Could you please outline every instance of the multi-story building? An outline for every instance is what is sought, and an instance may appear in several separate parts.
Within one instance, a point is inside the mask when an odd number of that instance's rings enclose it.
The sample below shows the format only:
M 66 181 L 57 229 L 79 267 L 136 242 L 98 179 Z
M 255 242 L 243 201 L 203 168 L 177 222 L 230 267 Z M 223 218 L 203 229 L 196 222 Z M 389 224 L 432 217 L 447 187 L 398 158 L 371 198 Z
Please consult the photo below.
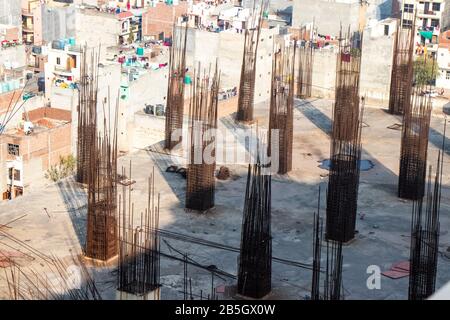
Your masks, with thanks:
M 22 0 L 22 26 L 23 38 L 23 42 L 27 44 L 34 44 L 34 10 L 41 5 L 41 0 Z
M 436 80 L 436 87 L 446 89 L 450 89 L 450 30 L 446 30 L 448 31 L 441 32 L 438 48 L 437 55 L 437 60 L 439 71 Z
M 366 14 L 368 7 L 368 2 L 360 0 L 302 0 L 293 2 L 292 26 L 297 27 L 314 22 L 315 26 L 320 34 L 325 35 L 335 36 L 339 35 L 341 27 L 345 30 L 350 27 L 350 30 L 356 32 L 362 30 L 366 24 Z
M 45 73 L 46 87 L 45 85 L 46 96 L 51 96 L 54 90 L 76 89 L 78 83 L 79 83 L 81 71 L 81 62 L 82 48 L 74 43 L 68 43 L 62 40 L 54 41 L 47 46 L 48 61 L 45 64 Z
M 171 5 L 164 3 L 157 3 L 153 6 L 146 9 L 142 16 L 142 27 L 143 37 L 147 39 L 162 40 L 172 37 L 172 32 L 174 23 L 178 20 L 176 19 L 186 14 L 188 10 L 188 6 L 186 1 L 182 1 L 177 5 Z
M 73 33 L 75 28 L 74 8 L 70 6 L 74 3 L 70 0 L 22 0 L 22 24 L 23 42 L 27 44 L 35 44 L 39 45 Z
M 442 14 L 445 8 L 445 0 L 429 0 L 425 1 L 419 0 L 402 0 L 401 13 L 402 24 L 403 28 L 409 28 L 413 25 L 415 19 L 415 36 L 416 52 L 420 54 L 426 51 L 435 56 L 438 48 L 440 30 L 442 25 Z
M 0 135 L 0 192 L 2 196 L 0 200 L 10 200 L 22 195 L 30 188 L 44 180 L 45 171 L 60 163 L 60 157 L 71 155 L 71 112 L 54 108 L 47 108 L 45 107 L 22 113 L 23 124 L 26 122 L 33 124 L 33 132 L 25 132 L 23 125 L 11 129 L 5 132 Z

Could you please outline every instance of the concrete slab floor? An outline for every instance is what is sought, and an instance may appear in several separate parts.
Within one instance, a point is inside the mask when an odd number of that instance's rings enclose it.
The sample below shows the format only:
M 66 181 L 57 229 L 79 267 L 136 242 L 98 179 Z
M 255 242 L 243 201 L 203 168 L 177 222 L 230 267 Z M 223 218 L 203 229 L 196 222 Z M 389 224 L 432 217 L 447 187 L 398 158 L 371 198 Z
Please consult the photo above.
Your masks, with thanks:
M 371 160 L 376 166 L 372 169 L 361 173 L 359 194 L 358 211 L 364 218 L 357 221 L 358 234 L 355 241 L 344 247 L 343 285 L 346 299 L 407 299 L 408 278 L 393 280 L 381 277 L 381 290 L 369 290 L 366 284 L 368 266 L 377 265 L 383 271 L 389 269 L 392 264 L 409 259 L 411 202 L 398 199 L 396 195 L 401 131 L 386 129 L 390 125 L 401 122 L 401 118 L 390 115 L 380 109 L 366 108 L 364 121 L 368 125 L 363 130 L 363 159 Z M 328 171 L 319 168 L 320 162 L 329 157 L 329 139 L 327 133 L 331 128 L 331 100 L 312 99 L 308 101 L 296 100 L 294 132 L 294 170 L 286 176 L 272 176 L 272 215 L 273 253 L 274 257 L 312 264 L 312 233 L 313 214 L 317 206 L 317 193 L 320 184 L 325 190 Z M 157 191 L 161 194 L 160 225 L 162 229 L 218 243 L 239 249 L 247 168 L 245 164 L 228 165 L 235 177 L 227 181 L 217 181 L 216 209 L 207 214 L 186 213 L 184 209 L 185 181 L 178 175 L 165 172 L 167 165 L 181 161 L 164 154 L 140 150 L 120 158 L 120 165 L 127 168 L 131 159 L 133 168 L 132 177 L 137 183 L 133 185 L 132 198 L 137 214 L 146 208 L 147 179 L 155 167 Z M 23 218 L 10 224 L 5 231 L 43 253 L 67 259 L 72 253 L 80 254 L 84 244 L 86 217 L 86 191 L 71 178 L 56 184 L 50 184 L 40 191 L 32 192 L 12 202 L 0 204 L 0 226 L 26 214 Z M 163 237 L 162 252 L 180 257 L 179 253 L 187 253 L 191 259 L 207 268 L 213 266 L 235 276 L 237 272 L 237 253 Z M 309 294 L 312 274 L 310 270 L 274 262 L 272 275 L 273 291 L 271 299 L 302 299 Z M 448 170 L 450 143 L 446 144 L 441 211 L 440 253 L 436 288 L 440 287 L 450 280 L 450 257 L 449 213 L 450 209 L 450 175 Z M 183 263 L 163 257 L 161 265 L 162 299 L 183 299 Z M 114 266 L 107 268 L 90 268 L 104 299 L 114 299 L 116 274 Z M 201 292 L 204 297 L 211 292 L 211 272 L 190 265 L 187 272 L 192 280 L 193 293 L 197 299 Z M 431 123 L 428 163 L 434 166 L 442 137 L 444 118 L 434 114 Z M 213 287 L 234 285 L 237 281 L 232 277 L 215 277 Z M 23 252 L 28 252 L 0 235 L 0 250 L 13 250 L 9 246 Z M 18 264 L 44 271 L 40 260 L 17 259 Z M 259 126 L 267 124 L 267 109 L 258 106 L 256 113 Z M 0 269 L 0 298 L 7 298 L 8 292 L 4 272 Z M 230 129 L 230 123 L 221 119 L 218 126 Z

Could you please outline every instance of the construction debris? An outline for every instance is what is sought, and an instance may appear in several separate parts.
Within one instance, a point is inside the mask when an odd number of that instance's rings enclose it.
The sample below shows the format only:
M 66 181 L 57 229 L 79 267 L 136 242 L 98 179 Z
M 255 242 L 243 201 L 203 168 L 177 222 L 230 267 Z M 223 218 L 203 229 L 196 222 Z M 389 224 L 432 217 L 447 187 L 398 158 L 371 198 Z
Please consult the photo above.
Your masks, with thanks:
M 222 180 L 228 180 L 231 176 L 231 174 L 229 168 L 222 166 L 222 168 L 221 166 L 217 175 L 217 179 Z

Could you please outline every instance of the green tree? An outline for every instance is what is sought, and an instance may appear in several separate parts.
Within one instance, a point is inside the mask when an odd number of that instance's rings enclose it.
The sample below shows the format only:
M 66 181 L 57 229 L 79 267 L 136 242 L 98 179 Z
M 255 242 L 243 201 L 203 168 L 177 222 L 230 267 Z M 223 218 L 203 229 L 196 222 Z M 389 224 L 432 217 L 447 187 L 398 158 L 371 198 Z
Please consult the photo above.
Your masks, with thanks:
M 60 180 L 68 177 L 74 174 L 75 173 L 76 161 L 75 157 L 72 155 L 70 155 L 66 157 L 60 157 L 60 159 L 59 164 L 55 166 L 51 166 L 51 168 L 47 170 L 46 175 L 45 173 L 45 178 L 50 180 L 54 182 L 58 182 Z
M 435 79 L 439 71 L 437 63 L 434 59 L 425 57 L 426 56 L 421 56 L 414 61 L 414 76 L 416 85 L 421 86 L 429 84 L 433 80 Z

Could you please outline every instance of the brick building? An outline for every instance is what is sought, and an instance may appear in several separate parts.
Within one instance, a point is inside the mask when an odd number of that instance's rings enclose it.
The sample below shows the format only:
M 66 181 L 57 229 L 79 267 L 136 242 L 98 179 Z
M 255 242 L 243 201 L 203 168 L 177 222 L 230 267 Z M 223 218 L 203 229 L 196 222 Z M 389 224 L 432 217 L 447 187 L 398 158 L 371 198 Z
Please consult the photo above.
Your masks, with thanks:
M 177 5 L 169 5 L 165 3 L 157 3 L 155 7 L 150 7 L 142 16 L 142 29 L 143 37 L 147 39 L 162 40 L 172 37 L 172 30 L 174 22 L 181 16 L 186 14 L 188 10 L 188 5 L 186 1 L 182 1 Z
M 67 156 L 71 154 L 71 112 L 64 110 L 53 108 L 44 107 L 28 112 L 28 115 L 23 114 L 23 118 L 33 123 L 34 127 L 34 131 L 29 135 L 25 135 L 24 131 L 20 127 L 8 131 L 0 136 L 0 190 L 3 200 L 12 199 L 23 194 L 29 188 L 40 181 L 44 181 L 44 174 L 50 167 L 58 164 L 61 156 Z

